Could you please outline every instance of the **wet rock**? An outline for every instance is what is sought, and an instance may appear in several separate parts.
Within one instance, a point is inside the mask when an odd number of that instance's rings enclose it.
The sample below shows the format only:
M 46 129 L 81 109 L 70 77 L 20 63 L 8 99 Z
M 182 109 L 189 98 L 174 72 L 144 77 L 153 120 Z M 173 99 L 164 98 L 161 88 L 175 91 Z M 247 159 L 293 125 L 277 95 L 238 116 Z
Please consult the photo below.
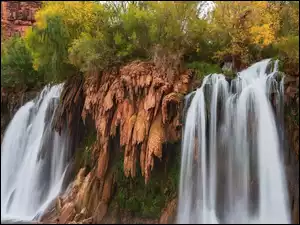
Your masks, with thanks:
M 35 22 L 34 16 L 36 12 L 41 6 L 41 1 L 2 1 L 1 4 L 1 29 L 4 33 L 4 37 L 10 37 L 16 34 L 24 35 L 24 31 Z
M 109 171 L 106 177 L 103 188 L 102 196 L 101 200 L 106 203 L 108 203 L 111 197 L 112 192 L 113 180 L 114 176 L 113 178 L 113 171 Z
M 152 219 L 139 217 L 135 216 L 131 213 L 127 211 L 121 211 L 120 214 L 121 219 L 120 224 L 159 224 L 159 221 L 156 219 Z
M 106 214 L 108 209 L 108 208 L 107 204 L 101 201 L 100 202 L 95 210 L 93 214 L 93 223 L 101 223 L 101 222 Z
M 68 221 L 72 221 L 74 218 L 76 214 L 75 206 L 74 203 L 67 203 L 62 209 L 62 211 L 59 217 L 59 218 L 58 222 L 62 224 L 66 224 Z
M 289 86 L 286 91 L 286 95 L 289 97 L 294 98 L 297 92 L 298 92 L 298 88 L 290 86 Z
M 136 173 L 136 161 L 140 161 L 141 170 L 146 182 L 149 180 L 154 164 L 154 158 L 161 158 L 162 154 L 161 149 L 164 142 L 171 141 L 176 141 L 180 139 L 181 131 L 181 125 L 180 120 L 181 110 L 171 110 L 180 108 L 183 98 L 176 97 L 185 94 L 189 91 L 192 75 L 192 71 L 188 70 L 179 74 L 170 80 L 166 74 L 160 70 L 151 62 L 134 61 L 122 67 L 117 72 L 109 71 L 104 71 L 100 79 L 97 73 L 87 73 L 83 88 L 85 95 L 85 100 L 81 118 L 85 119 L 89 115 L 93 118 L 98 135 L 95 150 L 98 159 L 97 178 L 104 179 L 110 159 L 110 147 L 108 143 L 118 130 L 120 134 L 120 146 L 125 150 L 124 161 L 124 172 L 125 176 L 135 177 Z M 166 100 L 165 108 L 162 110 L 162 101 L 167 94 L 171 94 Z M 143 145 L 142 146 L 141 154 L 139 154 L 139 145 Z M 162 120 L 162 113 L 164 118 L 164 124 Z
M 91 173 L 89 173 L 85 178 L 80 184 L 79 186 L 78 184 L 78 192 L 76 193 L 76 197 L 75 201 L 78 208 L 82 207 L 84 203 L 84 199 L 87 194 L 88 194 L 88 190 L 91 179 Z M 80 170 L 79 174 L 81 172 Z M 81 177 L 80 179 L 82 179 Z
M 299 82 L 299 77 L 289 76 L 288 76 L 284 78 L 284 82 L 285 84 L 296 83 L 298 80 Z
M 177 208 L 177 199 L 175 198 L 167 204 L 167 206 L 163 211 L 159 221 L 160 224 L 168 224 L 175 223 L 176 212 Z
M 284 108 L 285 114 L 284 124 L 286 133 L 285 136 L 285 152 L 285 170 L 287 178 L 288 187 L 289 193 L 289 199 L 291 212 L 292 222 L 296 224 L 299 223 L 299 90 L 298 92 L 299 84 L 299 73 L 291 74 L 286 74 L 285 81 L 285 110 Z
M 37 90 L 33 90 L 27 91 L 11 88 L 5 88 L 1 87 L 1 143 L 3 138 L 4 132 L 9 123 L 19 108 L 27 102 L 34 99 L 38 94 L 40 92 Z
M 87 213 L 87 209 L 85 208 L 83 208 L 79 214 L 76 214 L 75 218 L 74 216 L 74 221 L 77 222 L 84 219 L 86 217 Z
M 112 220 L 111 222 L 115 224 L 119 224 L 121 220 L 120 217 L 120 210 L 119 206 L 116 206 L 112 211 L 111 216 L 112 214 Z
M 93 218 L 91 217 L 86 219 L 85 219 L 81 221 L 81 224 L 92 224 L 93 220 Z

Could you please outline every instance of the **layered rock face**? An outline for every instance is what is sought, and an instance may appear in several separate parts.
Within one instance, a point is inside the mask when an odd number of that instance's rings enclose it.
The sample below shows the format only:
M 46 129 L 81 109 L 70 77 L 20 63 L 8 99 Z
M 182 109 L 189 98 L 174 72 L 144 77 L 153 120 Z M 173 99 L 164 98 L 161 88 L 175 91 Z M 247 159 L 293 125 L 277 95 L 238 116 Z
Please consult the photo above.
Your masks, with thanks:
M 292 220 L 294 224 L 299 224 L 299 72 L 295 73 L 291 73 L 286 76 L 285 81 L 285 116 L 284 120 L 285 126 L 285 151 L 285 159 L 287 178 L 290 197 L 290 206 L 292 214 Z
M 41 1 L 2 1 L 1 4 L 1 27 L 3 34 L 5 38 L 10 37 L 16 34 L 21 35 L 22 37 L 27 27 L 32 26 L 35 22 L 34 16 L 36 12 L 41 6 Z
M 106 172 L 110 155 L 109 146 L 109 139 L 116 136 L 122 149 L 124 151 L 124 171 L 126 177 L 135 177 L 136 171 L 136 162 L 138 161 L 146 183 L 149 181 L 151 171 L 154 165 L 154 157 L 162 159 L 162 144 L 168 142 L 174 142 L 180 140 L 181 134 L 181 113 L 184 94 L 188 94 L 191 77 L 191 71 L 187 71 L 178 76 L 173 83 L 169 82 L 165 76 L 158 71 L 152 63 L 142 62 L 136 61 L 121 68 L 119 72 L 104 73 L 101 78 L 98 74 L 93 74 L 88 77 L 84 86 L 86 97 L 82 115 L 84 119 L 87 115 L 91 115 L 94 120 L 98 136 L 95 146 L 95 153 L 98 154 L 98 162 L 97 175 L 99 178 L 104 177 Z M 117 135 L 117 130 L 121 131 L 119 137 Z
M 23 90 L 11 89 L 5 89 L 1 87 L 1 143 L 4 133 L 4 132 L 7 126 L 13 117 L 14 115 L 21 106 L 27 102 L 34 99 L 38 94 L 40 90 L 33 90 L 25 92 Z
M 1 1 L 1 34 L 3 38 L 8 38 L 14 35 L 24 35 L 25 29 L 31 26 L 35 23 L 34 16 L 36 12 L 42 5 L 41 1 Z M 17 90 L 6 88 L 1 88 L 1 142 L 2 140 L 3 132 L 16 111 L 26 102 L 32 99 L 37 95 L 38 91 L 32 90 L 34 91 L 24 92 L 24 90 Z
M 116 163 L 121 153 L 123 156 L 123 170 L 126 177 L 135 177 L 139 165 L 146 184 L 149 182 L 152 170 L 156 167 L 155 160 L 162 160 L 164 143 L 180 141 L 182 126 L 181 117 L 183 98 L 189 91 L 192 78 L 192 73 L 188 70 L 181 73 L 173 82 L 169 82 L 166 75 L 155 68 L 154 64 L 150 62 L 135 61 L 125 66 L 102 73 L 90 73 L 85 75 L 85 81 L 83 87 L 67 83 L 64 88 L 70 90 L 63 93 L 56 126 L 59 130 L 60 121 L 65 120 L 71 126 L 78 112 L 74 107 L 74 103 L 78 102 L 79 89 L 83 90 L 84 96 L 82 115 L 83 121 L 88 117 L 93 119 L 97 134 L 97 139 L 93 146 L 92 157 L 94 164 L 90 172 L 81 169 L 76 179 L 67 195 L 58 199 L 54 207 L 47 212 L 41 221 L 67 223 L 101 223 L 108 219 L 110 201 L 114 194 L 114 187 L 117 181 L 115 175 L 117 171 Z M 174 219 L 169 217 L 167 212 L 162 221 L 167 222 Z M 166 211 L 175 211 L 175 204 L 171 207 L 167 207 Z M 155 223 L 159 221 L 150 221 Z
M 152 63 L 136 61 L 123 67 L 119 70 L 107 72 L 102 74 L 94 73 L 86 74 L 84 85 L 79 87 L 84 91 L 85 99 L 82 108 L 82 117 L 92 116 L 97 132 L 97 140 L 93 147 L 94 166 L 91 172 L 87 173 L 81 170 L 68 195 L 57 201 L 56 208 L 49 212 L 42 221 L 69 223 L 115 223 L 138 219 L 127 216 L 119 212 L 115 213 L 109 209 L 110 201 L 114 194 L 113 188 L 116 181 L 114 167 L 113 169 L 115 155 L 124 152 L 124 172 L 127 177 L 135 177 L 137 166 L 141 168 L 146 184 L 149 180 L 151 172 L 154 166 L 154 158 L 161 159 L 162 151 L 162 143 L 175 141 L 180 139 L 181 123 L 180 117 L 182 98 L 188 91 L 191 84 L 191 73 L 187 71 L 178 76 L 173 83 L 167 82 L 164 76 L 157 71 Z M 286 164 L 292 214 L 294 223 L 299 222 L 299 192 L 298 188 L 299 176 L 299 162 L 298 157 L 299 153 L 298 112 L 298 91 L 294 91 L 299 84 L 299 76 L 288 75 L 286 79 L 285 92 L 286 97 L 285 103 L 287 115 L 285 117 L 286 141 L 289 148 L 286 152 L 287 159 Z M 71 111 L 73 103 L 77 102 L 78 87 L 72 91 L 66 92 L 62 100 L 64 107 L 60 110 L 71 124 L 76 113 Z M 151 221 L 153 223 L 174 223 L 177 209 L 176 199 L 172 199 L 162 212 L 160 220 Z M 119 220 L 112 222 L 112 218 Z

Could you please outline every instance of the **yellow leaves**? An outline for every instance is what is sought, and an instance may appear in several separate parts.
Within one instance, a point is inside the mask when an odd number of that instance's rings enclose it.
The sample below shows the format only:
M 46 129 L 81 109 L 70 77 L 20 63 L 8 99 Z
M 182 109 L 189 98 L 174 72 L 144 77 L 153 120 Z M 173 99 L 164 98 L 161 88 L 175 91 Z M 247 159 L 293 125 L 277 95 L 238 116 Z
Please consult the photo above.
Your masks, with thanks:
M 34 59 L 33 65 L 33 69 L 37 71 L 39 67 L 39 64 L 37 59 Z
M 58 16 L 62 18 L 65 23 L 71 26 L 81 26 L 84 28 L 89 29 L 89 25 L 96 22 L 95 17 L 95 12 L 98 10 L 102 10 L 103 6 L 94 2 L 90 1 L 85 2 L 79 1 L 54 1 L 52 2 L 46 2 L 42 8 L 42 9 L 37 12 L 35 16 L 36 20 L 36 24 L 38 28 L 42 29 L 46 29 L 46 21 L 47 17 Z
M 275 35 L 274 31 L 271 27 L 270 24 L 264 24 L 261 26 L 257 26 L 251 27 L 250 31 L 252 39 L 252 42 L 262 47 L 266 46 L 272 43 L 275 39 Z
M 267 46 L 273 43 L 280 28 L 280 20 L 278 4 L 267 2 L 269 1 L 236 1 L 234 2 L 218 2 L 217 1 L 213 19 L 214 19 L 212 28 L 216 33 L 220 33 L 224 37 L 226 33 L 229 38 L 223 49 L 215 53 L 215 58 L 220 58 L 227 54 L 240 56 L 244 64 L 249 60 L 249 45 L 256 45 L 262 48 Z
M 280 53 L 284 55 L 289 59 L 288 61 L 295 65 L 298 65 L 299 68 L 299 36 L 293 35 L 288 35 L 290 36 L 279 38 L 276 42 L 276 46 L 280 51 Z
M 252 1 L 251 4 L 255 5 L 255 7 L 259 8 L 266 9 L 268 5 L 268 2 L 266 1 Z

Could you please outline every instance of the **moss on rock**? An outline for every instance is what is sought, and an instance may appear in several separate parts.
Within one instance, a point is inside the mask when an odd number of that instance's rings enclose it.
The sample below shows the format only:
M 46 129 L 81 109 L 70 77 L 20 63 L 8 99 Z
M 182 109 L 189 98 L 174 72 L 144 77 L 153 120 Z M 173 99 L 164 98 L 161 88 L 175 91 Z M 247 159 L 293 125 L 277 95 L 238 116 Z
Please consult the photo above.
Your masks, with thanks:
M 134 216 L 157 219 L 160 217 L 163 208 L 166 206 L 167 202 L 174 198 L 177 194 L 180 171 L 180 144 L 176 143 L 174 144 L 168 144 L 164 145 L 163 158 L 161 161 L 157 159 L 154 166 L 153 175 L 148 184 L 145 184 L 144 179 L 141 173 L 140 167 L 137 166 L 137 176 L 134 178 L 126 178 L 123 169 L 123 154 L 121 155 L 116 163 L 116 191 L 109 208 L 120 207 L 120 210 L 131 212 Z
M 93 168 L 94 164 L 92 156 L 92 147 L 96 140 L 96 130 L 94 129 L 90 129 L 86 128 L 84 138 L 77 149 L 75 153 L 75 174 L 77 174 L 80 168 L 86 168 L 87 173 Z

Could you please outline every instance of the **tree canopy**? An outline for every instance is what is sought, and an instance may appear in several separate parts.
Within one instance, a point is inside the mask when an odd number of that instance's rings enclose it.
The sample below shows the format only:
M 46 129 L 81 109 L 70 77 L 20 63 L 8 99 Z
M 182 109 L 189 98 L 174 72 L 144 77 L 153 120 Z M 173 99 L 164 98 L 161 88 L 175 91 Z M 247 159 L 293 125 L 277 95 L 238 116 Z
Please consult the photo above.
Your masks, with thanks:
M 229 55 L 240 61 L 243 67 L 255 61 L 267 57 L 279 57 L 293 65 L 295 69 L 299 68 L 299 2 L 287 1 L 235 1 L 231 2 L 219 1 L 215 2 L 212 10 L 208 11 L 205 2 L 193 1 L 188 2 L 140 1 L 126 1 L 118 2 L 114 1 L 102 3 L 94 1 L 83 2 L 77 1 L 70 2 L 56 1 L 46 1 L 36 15 L 36 24 L 28 29 L 24 37 L 13 38 L 3 42 L 3 46 L 8 46 L 1 52 L 3 60 L 1 60 L 1 85 L 8 85 L 15 84 L 19 82 L 29 83 L 38 80 L 42 82 L 60 82 L 73 75 L 93 70 L 102 71 L 112 66 L 123 64 L 136 59 L 153 60 L 156 65 L 175 75 L 175 70 L 169 71 L 169 67 L 180 68 L 179 64 L 184 63 L 199 69 L 204 66 L 194 66 L 198 63 L 211 64 L 215 65 L 221 62 L 225 56 Z

